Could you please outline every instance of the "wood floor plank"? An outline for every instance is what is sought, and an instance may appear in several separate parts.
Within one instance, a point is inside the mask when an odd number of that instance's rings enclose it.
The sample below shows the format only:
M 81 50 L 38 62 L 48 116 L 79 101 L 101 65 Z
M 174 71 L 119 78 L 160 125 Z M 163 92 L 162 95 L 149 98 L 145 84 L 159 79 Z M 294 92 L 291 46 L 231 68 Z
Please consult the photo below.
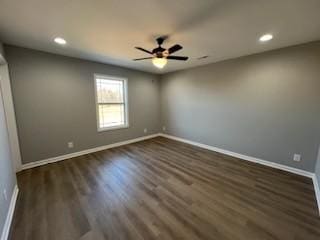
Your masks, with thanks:
M 161 137 L 82 156 L 24 171 L 18 174 L 18 182 L 20 190 L 10 236 L 10 240 L 153 240 L 212 240 L 307 240 L 320 239 L 320 221 L 312 181 L 307 178 L 268 167 L 248 162 L 232 157 Z

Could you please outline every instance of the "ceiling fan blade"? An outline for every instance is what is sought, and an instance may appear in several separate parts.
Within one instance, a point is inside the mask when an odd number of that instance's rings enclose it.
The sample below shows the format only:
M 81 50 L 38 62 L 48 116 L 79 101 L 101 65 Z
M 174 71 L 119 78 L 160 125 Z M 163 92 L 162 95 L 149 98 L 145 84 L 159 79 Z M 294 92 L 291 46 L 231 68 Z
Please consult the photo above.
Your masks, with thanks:
M 177 44 L 168 49 L 168 53 L 171 54 L 180 50 L 183 48 L 181 45 Z
M 147 58 L 143 58 L 133 59 L 133 61 L 138 61 L 143 60 L 152 59 L 154 57 L 145 57 Z
M 168 56 L 167 59 L 176 60 L 180 60 L 184 61 L 188 60 L 188 57 L 178 56 Z
M 140 47 L 134 47 L 137 49 L 145 52 L 150 54 L 154 54 L 152 52 Z

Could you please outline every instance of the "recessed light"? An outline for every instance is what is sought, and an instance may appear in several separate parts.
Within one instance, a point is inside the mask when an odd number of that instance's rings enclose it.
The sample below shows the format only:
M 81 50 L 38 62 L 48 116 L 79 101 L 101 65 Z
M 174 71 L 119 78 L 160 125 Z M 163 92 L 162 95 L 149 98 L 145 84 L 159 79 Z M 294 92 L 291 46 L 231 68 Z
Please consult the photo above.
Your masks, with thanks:
M 266 35 L 261 36 L 259 40 L 262 42 L 266 42 L 271 40 L 272 38 L 273 40 L 273 35 L 269 34 L 264 34 Z
M 54 39 L 55 43 L 62 45 L 65 45 L 67 43 L 66 40 L 60 37 L 57 37 Z

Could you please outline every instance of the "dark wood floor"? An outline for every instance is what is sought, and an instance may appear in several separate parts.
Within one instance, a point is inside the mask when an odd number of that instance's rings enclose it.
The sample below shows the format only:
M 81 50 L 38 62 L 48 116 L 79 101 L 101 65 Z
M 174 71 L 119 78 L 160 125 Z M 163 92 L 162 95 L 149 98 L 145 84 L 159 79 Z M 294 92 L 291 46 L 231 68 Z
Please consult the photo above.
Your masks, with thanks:
M 273 169 L 159 137 L 153 139 L 100 152 L 24 171 L 18 175 L 18 179 L 20 191 L 10 239 L 15 240 L 100 240 L 104 239 L 117 240 L 187 239 L 248 240 L 297 240 L 320 239 L 320 223 L 312 183 L 310 179 Z

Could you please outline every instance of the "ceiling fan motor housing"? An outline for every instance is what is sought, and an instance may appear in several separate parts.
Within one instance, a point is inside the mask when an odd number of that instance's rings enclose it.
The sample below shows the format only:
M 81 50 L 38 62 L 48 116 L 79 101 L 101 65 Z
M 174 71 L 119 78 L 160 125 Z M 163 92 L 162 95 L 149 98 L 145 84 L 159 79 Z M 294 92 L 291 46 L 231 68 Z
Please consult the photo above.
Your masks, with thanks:
M 163 57 L 164 54 L 162 53 L 167 50 L 163 48 L 159 46 L 159 47 L 152 50 L 152 53 L 157 57 Z
M 164 58 L 173 60 L 177 60 L 184 61 L 188 60 L 188 57 L 176 56 L 172 56 L 171 54 L 176 52 L 182 49 L 184 47 L 180 46 L 182 45 L 176 44 L 171 47 L 167 49 L 166 49 L 161 46 L 163 43 L 167 38 L 165 35 L 164 37 L 160 37 L 156 39 L 157 43 L 158 43 L 158 47 L 155 48 L 151 51 L 145 49 L 140 47 L 134 47 L 139 50 L 147 53 L 152 55 L 154 57 L 150 57 L 134 59 L 134 61 L 144 60 L 149 59 L 160 58 Z

